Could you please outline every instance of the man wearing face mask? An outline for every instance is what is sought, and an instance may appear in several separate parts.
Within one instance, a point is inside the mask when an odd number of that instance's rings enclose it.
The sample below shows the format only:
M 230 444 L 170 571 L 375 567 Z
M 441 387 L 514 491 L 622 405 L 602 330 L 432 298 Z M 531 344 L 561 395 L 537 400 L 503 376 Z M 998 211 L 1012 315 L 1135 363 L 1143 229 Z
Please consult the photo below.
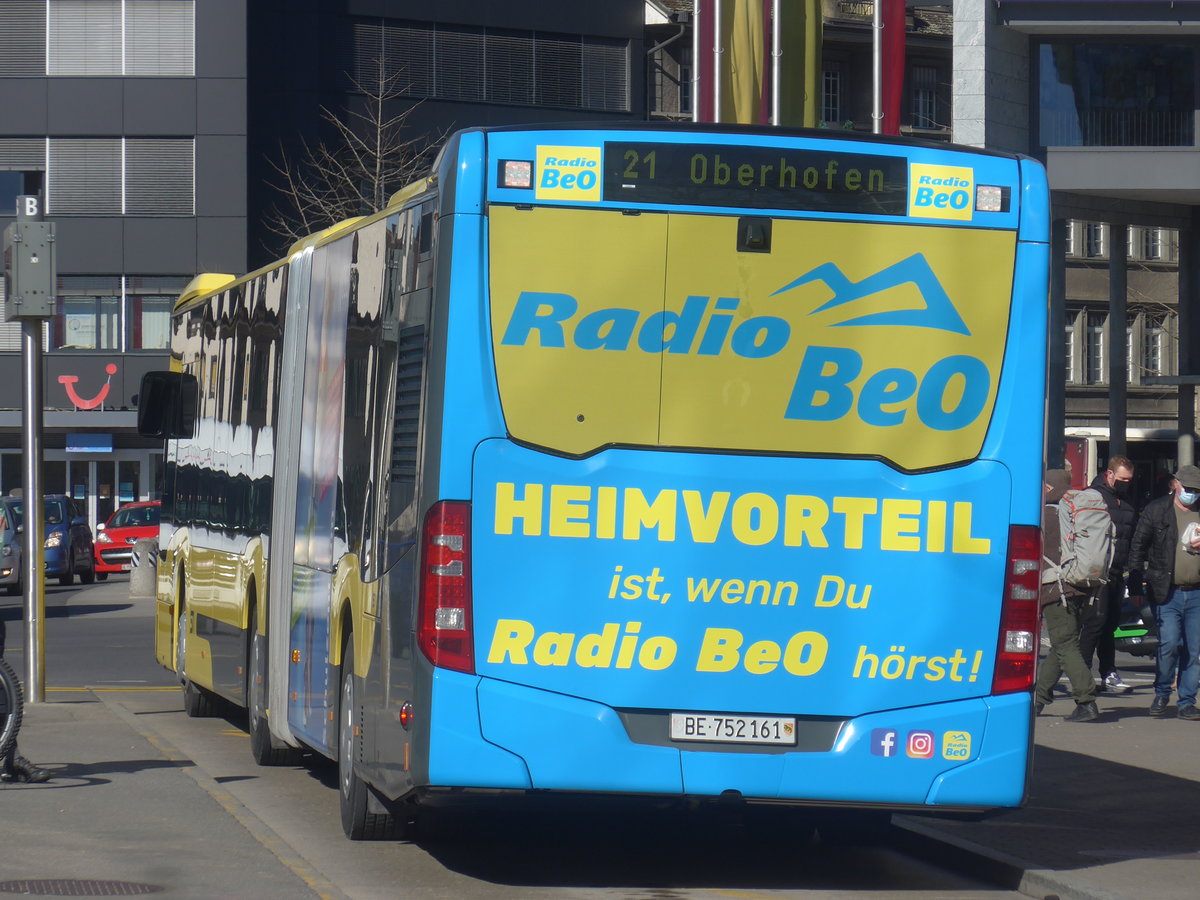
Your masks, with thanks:
M 1114 456 L 1109 460 L 1106 471 L 1098 474 L 1091 484 L 1103 497 L 1115 527 L 1114 552 L 1109 581 L 1098 593 L 1095 604 L 1086 613 L 1080 635 L 1080 652 L 1090 671 L 1093 654 L 1098 658 L 1100 680 L 1097 690 L 1126 694 L 1132 688 L 1121 679 L 1115 665 L 1115 645 L 1113 634 L 1120 622 L 1121 608 L 1125 592 L 1125 569 L 1137 517 L 1132 498 L 1133 463 L 1125 456 Z M 1130 572 L 1131 595 L 1141 595 L 1141 572 Z
M 1159 635 L 1156 665 L 1155 696 L 1149 712 L 1153 718 L 1167 715 L 1171 694 L 1175 686 L 1178 657 L 1181 648 L 1186 654 L 1184 666 L 1178 678 L 1178 717 L 1200 721 L 1200 711 L 1195 706 L 1200 674 L 1200 555 L 1200 469 L 1188 464 L 1175 472 L 1170 494 L 1151 501 L 1143 511 L 1134 532 L 1127 564 L 1131 571 L 1143 569 L 1148 598 L 1153 607 Z

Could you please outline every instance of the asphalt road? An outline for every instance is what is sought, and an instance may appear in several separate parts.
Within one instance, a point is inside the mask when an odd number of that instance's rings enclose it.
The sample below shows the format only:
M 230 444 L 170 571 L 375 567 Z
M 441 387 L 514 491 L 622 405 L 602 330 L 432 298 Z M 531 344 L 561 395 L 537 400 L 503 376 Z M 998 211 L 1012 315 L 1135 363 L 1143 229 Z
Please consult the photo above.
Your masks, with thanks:
M 103 846 L 104 830 L 55 818 L 56 810 L 41 811 L 47 825 L 24 858 L 61 857 L 56 846 L 89 845 L 107 868 L 115 860 L 145 868 L 128 872 L 130 880 L 154 881 L 167 897 L 229 896 L 218 875 L 276 885 L 274 893 L 301 895 L 352 900 L 383 898 L 619 898 L 653 900 L 700 897 L 773 898 L 990 898 L 1022 896 L 936 868 L 890 849 L 832 846 L 795 829 L 794 822 L 715 809 L 691 812 L 627 802 L 566 802 L 535 809 L 509 803 L 475 806 L 438 817 L 416 842 L 349 843 L 340 833 L 334 765 L 314 757 L 295 767 L 259 768 L 251 761 L 243 716 L 233 709 L 220 718 L 190 719 L 184 713 L 173 675 L 159 667 L 153 656 L 150 600 L 129 601 L 125 577 L 107 583 L 47 590 L 45 662 L 47 701 L 34 709 L 30 721 L 45 725 L 22 746 L 43 748 L 50 735 L 84 724 L 137 762 L 126 766 L 89 764 L 86 771 L 120 770 L 125 784 L 113 809 L 134 822 L 166 821 L 167 826 L 142 829 L 136 842 L 148 861 L 129 853 L 130 836 L 114 836 L 112 848 Z M 9 624 L 8 654 L 16 664 L 21 656 L 20 605 L 17 599 L 0 607 Z M 188 865 L 163 871 L 152 862 L 179 853 L 183 843 Z M 26 785 L 18 798 L 31 804 L 52 796 Z M 196 872 L 212 871 L 214 894 L 198 888 Z M 4 845 L 20 848 L 20 837 L 8 834 Z M 173 804 L 167 797 L 193 797 Z

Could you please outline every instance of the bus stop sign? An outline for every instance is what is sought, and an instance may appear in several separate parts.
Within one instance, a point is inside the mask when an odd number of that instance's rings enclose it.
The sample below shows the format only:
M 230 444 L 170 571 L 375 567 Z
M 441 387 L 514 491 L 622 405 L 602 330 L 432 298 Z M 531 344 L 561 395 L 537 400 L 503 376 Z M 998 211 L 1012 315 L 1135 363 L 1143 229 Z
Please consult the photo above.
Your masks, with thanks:
M 34 318 L 50 318 L 54 313 L 56 272 L 54 223 L 43 221 L 40 200 L 38 196 L 19 196 L 17 200 L 17 219 L 4 230 L 4 273 L 6 281 L 5 321 Z

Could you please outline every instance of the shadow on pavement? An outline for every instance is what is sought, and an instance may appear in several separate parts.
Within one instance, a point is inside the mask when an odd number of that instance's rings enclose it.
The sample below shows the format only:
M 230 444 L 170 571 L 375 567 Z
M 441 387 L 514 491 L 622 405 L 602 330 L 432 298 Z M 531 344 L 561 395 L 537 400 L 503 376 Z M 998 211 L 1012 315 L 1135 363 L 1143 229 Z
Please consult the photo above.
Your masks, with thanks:
M 814 837 L 812 823 L 802 811 L 716 804 L 693 811 L 677 806 L 659 809 L 651 802 L 596 797 L 552 804 L 541 810 L 521 809 L 518 803 L 424 813 L 416 842 L 443 865 L 466 876 L 509 885 L 573 887 L 701 888 L 875 890 L 893 877 L 896 859 L 889 851 L 867 847 L 834 846 Z M 934 889 L 935 882 L 921 883 L 922 876 L 905 869 L 906 890 Z
M 1036 746 L 1029 801 L 1024 808 L 1005 812 L 983 821 L 963 823 L 929 817 L 911 816 L 929 827 L 979 845 L 996 849 L 1042 868 L 1063 871 L 1087 868 L 1118 860 L 1183 858 L 1200 859 L 1200 785 L 1191 780 L 1077 753 Z M 1105 718 L 1145 717 L 1145 710 L 1111 710 Z M 1145 753 L 1153 755 L 1153 745 L 1148 743 Z
M 88 615 L 127 610 L 134 604 L 128 603 L 110 603 L 108 604 L 83 604 L 67 606 L 47 606 L 44 614 L 46 618 L 66 618 L 83 615 Z M 20 605 L 0 608 L 0 619 L 7 621 L 22 621 L 24 616 L 24 608 Z

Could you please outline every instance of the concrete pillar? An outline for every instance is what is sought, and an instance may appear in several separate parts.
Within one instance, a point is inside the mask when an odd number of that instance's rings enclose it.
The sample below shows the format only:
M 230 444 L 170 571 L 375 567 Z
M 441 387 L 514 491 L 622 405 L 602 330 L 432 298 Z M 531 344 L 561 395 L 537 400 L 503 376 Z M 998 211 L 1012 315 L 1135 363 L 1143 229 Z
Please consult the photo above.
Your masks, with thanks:
M 1200 338 L 1200 315 L 1196 305 L 1200 298 L 1200 211 L 1193 209 L 1191 226 L 1179 230 L 1178 304 L 1177 309 L 1178 343 L 1178 374 L 1182 376 L 1197 375 L 1197 342 Z M 1178 390 L 1178 465 L 1195 464 L 1195 386 L 1191 384 L 1180 384 Z
M 954 142 L 991 149 L 1027 153 L 1031 151 L 1030 138 L 1029 80 L 1030 76 L 1029 37 L 999 24 L 996 3 L 992 0 L 955 0 L 953 7 L 953 92 L 952 133 Z

